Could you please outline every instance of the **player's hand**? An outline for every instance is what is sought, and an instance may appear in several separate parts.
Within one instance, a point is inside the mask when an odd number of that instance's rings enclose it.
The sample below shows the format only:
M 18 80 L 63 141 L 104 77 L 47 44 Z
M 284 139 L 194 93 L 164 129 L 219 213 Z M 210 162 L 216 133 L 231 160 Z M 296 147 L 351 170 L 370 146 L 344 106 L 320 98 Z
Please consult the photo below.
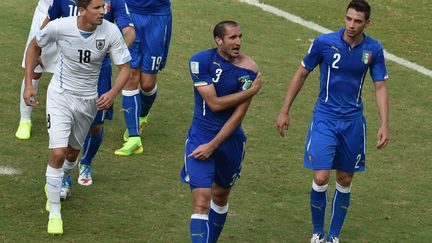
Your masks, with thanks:
M 100 96 L 96 103 L 98 111 L 99 110 L 105 110 L 109 109 L 112 105 L 114 101 L 115 97 L 112 93 L 113 92 L 108 91 Z
M 201 160 L 205 160 L 210 157 L 210 156 L 214 151 L 215 147 L 214 149 L 213 146 L 208 143 L 198 146 L 190 155 L 189 153 L 188 157 L 193 157 L 196 159 Z
M 262 82 L 261 76 L 262 76 L 261 72 L 258 72 L 258 73 L 250 88 L 251 89 L 253 90 L 255 94 L 261 89 L 263 81 Z
M 385 147 L 388 143 L 388 128 L 386 127 L 380 127 L 379 131 L 378 129 L 377 140 L 377 146 L 376 144 L 377 149 L 381 149 Z
M 36 90 L 32 87 L 26 87 L 23 94 L 24 101 L 27 106 L 35 107 L 38 103 L 36 95 L 37 95 Z
M 280 112 L 276 121 L 276 127 L 280 136 L 283 137 L 286 135 L 289 125 L 289 115 L 283 112 Z

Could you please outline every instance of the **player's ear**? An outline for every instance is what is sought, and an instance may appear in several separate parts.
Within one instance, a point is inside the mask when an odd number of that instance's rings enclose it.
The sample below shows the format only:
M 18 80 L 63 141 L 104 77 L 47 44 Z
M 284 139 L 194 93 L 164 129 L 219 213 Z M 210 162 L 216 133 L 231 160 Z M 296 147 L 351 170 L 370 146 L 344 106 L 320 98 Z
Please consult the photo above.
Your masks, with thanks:
M 217 45 L 218 46 L 222 45 L 223 41 L 220 37 L 216 36 L 218 37 L 215 37 L 215 41 Z

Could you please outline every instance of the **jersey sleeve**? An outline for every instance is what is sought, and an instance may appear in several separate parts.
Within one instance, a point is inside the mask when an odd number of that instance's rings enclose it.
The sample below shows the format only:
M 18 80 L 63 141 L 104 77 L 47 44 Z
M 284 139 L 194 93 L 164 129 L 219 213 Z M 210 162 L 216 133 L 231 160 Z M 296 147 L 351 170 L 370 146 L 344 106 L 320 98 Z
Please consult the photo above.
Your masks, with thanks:
M 371 64 L 370 69 L 370 73 L 371 77 L 374 82 L 379 81 L 383 81 L 388 79 L 387 68 L 386 70 L 385 60 L 382 47 L 379 43 L 378 49 L 376 53 L 376 55 Z
M 207 61 L 201 56 L 203 55 L 196 54 L 191 57 L 189 64 L 191 77 L 194 84 L 194 87 L 198 87 L 212 84 L 212 78 L 209 71 Z
M 57 36 L 59 20 L 59 19 L 52 21 L 51 21 L 42 29 L 35 35 L 36 41 L 39 47 L 43 48 L 50 44 L 51 43 L 56 41 L 57 40 Z
M 54 20 L 60 18 L 62 16 L 61 1 L 62 0 L 53 0 L 52 4 L 49 9 L 48 12 L 48 16 L 50 20 Z
M 248 69 L 244 69 L 244 71 L 238 79 L 239 83 L 239 87 L 238 91 L 244 91 L 250 88 L 255 79 L 257 75 L 258 74 L 253 71 Z
M 112 4 L 112 10 L 114 15 L 115 21 L 120 30 L 129 26 L 133 26 L 133 24 L 128 13 L 126 9 L 126 5 L 124 0 L 120 0 L 116 1 L 113 1 Z
M 320 36 L 317 38 L 316 38 L 309 48 L 308 52 L 304 58 L 302 62 L 303 67 L 309 71 L 310 72 L 320 63 L 322 58 L 321 45 L 321 40 Z
M 116 26 L 112 24 L 108 27 L 110 27 L 112 32 L 110 49 L 109 50 L 110 55 L 112 60 L 115 65 L 119 65 L 127 63 L 131 60 L 131 55 L 119 30 Z

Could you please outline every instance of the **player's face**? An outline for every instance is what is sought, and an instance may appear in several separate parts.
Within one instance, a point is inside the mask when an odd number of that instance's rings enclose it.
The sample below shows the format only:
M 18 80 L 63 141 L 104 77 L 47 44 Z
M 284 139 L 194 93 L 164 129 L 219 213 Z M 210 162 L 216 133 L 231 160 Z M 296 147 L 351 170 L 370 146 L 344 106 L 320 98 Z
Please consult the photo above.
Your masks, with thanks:
M 81 17 L 85 18 L 91 25 L 98 25 L 102 24 L 104 16 L 104 10 L 105 0 L 92 0 L 87 7 L 88 8 L 82 8 L 80 9 L 80 13 Z
M 345 35 L 350 38 L 354 39 L 362 34 L 364 29 L 366 28 L 369 23 L 369 20 L 366 20 L 365 15 L 365 13 L 356 11 L 356 10 L 351 8 L 347 10 L 345 18 Z
M 218 48 L 223 55 L 229 59 L 233 59 L 239 56 L 242 38 L 242 34 L 240 28 L 240 26 L 226 26 L 225 29 L 225 34 L 224 38 L 218 41 Z

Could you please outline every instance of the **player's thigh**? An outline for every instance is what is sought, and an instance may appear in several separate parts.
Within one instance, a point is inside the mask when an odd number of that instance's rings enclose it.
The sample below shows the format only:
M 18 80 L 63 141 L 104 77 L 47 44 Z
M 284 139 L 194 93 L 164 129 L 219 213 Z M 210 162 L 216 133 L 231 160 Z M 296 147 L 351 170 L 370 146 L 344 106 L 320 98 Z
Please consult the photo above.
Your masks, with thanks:
M 333 159 L 337 144 L 336 135 L 336 126 L 335 121 L 323 119 L 314 118 L 310 124 L 305 146 L 304 159 L 304 167 L 315 170 L 328 170 L 332 169 L 333 165 Z
M 141 24 L 143 24 L 144 32 L 139 33 L 140 37 L 141 55 L 142 55 L 141 66 L 141 71 L 148 74 L 155 74 L 164 68 L 168 54 L 170 41 L 171 38 L 172 20 L 170 15 L 148 15 L 142 16 L 142 20 Z
M 63 148 L 68 147 L 68 142 L 71 131 L 72 126 L 73 118 L 72 110 L 70 105 L 70 100 L 63 94 L 59 93 L 54 90 L 49 86 L 47 91 L 46 114 L 47 124 L 47 128 L 49 136 L 49 148 Z
M 347 172 L 356 172 L 365 170 L 365 166 L 366 130 L 366 123 L 364 117 L 363 117 L 350 121 L 346 121 L 339 127 L 343 128 L 339 137 L 337 149 L 334 161 L 336 169 L 341 170 Z
M 89 131 L 89 129 L 95 117 L 97 112 L 96 103 L 96 98 L 92 98 L 74 97 L 73 106 L 75 107 L 73 115 L 73 120 L 71 134 L 69 138 L 69 146 L 77 150 L 81 149 L 84 143 L 85 138 Z
M 185 145 L 184 164 L 180 175 L 182 182 L 187 183 L 193 188 L 211 188 L 215 174 L 215 167 L 214 162 L 212 156 L 206 160 L 198 160 L 193 157 L 188 157 L 188 155 L 194 151 L 199 145 L 197 142 L 192 141 L 188 138 L 186 141 Z
M 214 153 L 213 157 L 215 158 L 216 171 L 216 175 L 214 181 L 217 185 L 221 187 L 226 189 L 230 188 L 235 184 L 236 180 L 240 178 L 241 172 L 242 164 L 245 154 L 246 138 L 242 135 L 238 135 L 227 139 L 227 140 L 222 143 Z

